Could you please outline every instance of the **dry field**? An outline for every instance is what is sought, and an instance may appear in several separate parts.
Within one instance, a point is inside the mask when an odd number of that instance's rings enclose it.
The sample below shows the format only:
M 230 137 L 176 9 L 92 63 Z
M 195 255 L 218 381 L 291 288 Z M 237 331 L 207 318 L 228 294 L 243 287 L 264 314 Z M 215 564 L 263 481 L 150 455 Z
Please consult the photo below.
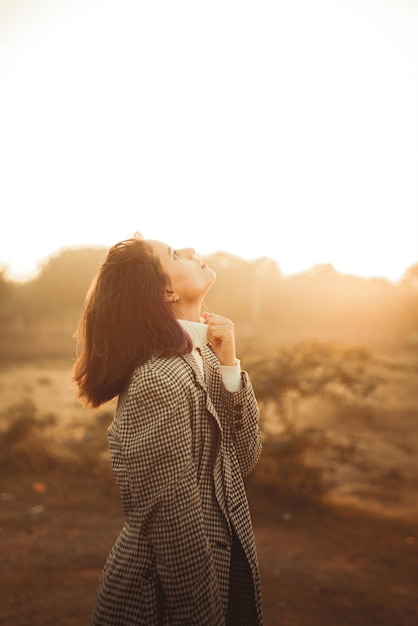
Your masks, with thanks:
M 298 501 L 297 494 L 287 500 L 265 493 L 251 483 L 249 494 L 254 520 L 262 578 L 266 626 L 416 626 L 418 622 L 418 409 L 417 363 L 410 356 L 394 359 L 389 370 L 382 355 L 380 368 L 385 380 L 372 400 L 335 406 L 319 397 L 296 403 L 293 418 L 295 429 L 310 442 L 304 453 L 305 470 L 319 470 L 327 489 L 321 502 Z M 0 619 L 2 626 L 80 626 L 87 623 L 92 598 L 101 566 L 119 530 L 122 521 L 117 492 L 110 472 L 105 431 L 113 410 L 112 402 L 96 413 L 81 407 L 74 397 L 68 362 L 13 365 L 0 370 L 0 586 L 1 590 Z M 266 434 L 278 428 L 273 415 L 264 424 Z

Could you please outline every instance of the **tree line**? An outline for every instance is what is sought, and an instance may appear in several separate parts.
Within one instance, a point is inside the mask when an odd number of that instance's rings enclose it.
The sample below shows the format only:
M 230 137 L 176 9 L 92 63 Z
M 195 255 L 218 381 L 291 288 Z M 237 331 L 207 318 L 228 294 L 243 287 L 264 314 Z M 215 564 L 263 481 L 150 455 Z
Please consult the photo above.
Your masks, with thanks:
M 401 281 L 394 283 L 381 278 L 365 279 L 356 276 L 339 274 L 331 265 L 318 265 L 305 272 L 285 277 L 276 262 L 266 257 L 248 261 L 224 252 L 218 252 L 204 258 L 217 274 L 217 280 L 207 296 L 205 304 L 209 310 L 216 311 L 234 320 L 241 345 L 251 350 L 263 350 L 273 346 L 284 346 L 303 340 L 335 341 L 346 344 L 362 345 L 371 348 L 416 348 L 418 344 L 418 264 L 407 269 Z M 81 314 L 89 285 L 107 251 L 105 248 L 77 248 L 62 250 L 45 263 L 36 278 L 22 283 L 8 280 L 6 272 L 0 272 L 0 333 L 3 357 L 11 356 L 21 342 L 38 344 L 38 350 L 54 343 L 61 335 L 69 350 L 75 349 L 70 339 Z

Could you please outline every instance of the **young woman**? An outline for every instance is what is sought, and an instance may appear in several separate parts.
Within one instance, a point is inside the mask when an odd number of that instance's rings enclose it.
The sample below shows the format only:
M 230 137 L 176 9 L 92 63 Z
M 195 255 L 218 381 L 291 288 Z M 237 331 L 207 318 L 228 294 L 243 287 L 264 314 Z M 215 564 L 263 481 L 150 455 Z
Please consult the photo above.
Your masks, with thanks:
M 80 397 L 95 408 L 118 395 L 117 411 L 108 432 L 113 471 L 120 490 L 125 523 L 102 571 L 90 622 L 93 626 L 220 625 L 260 625 L 262 621 L 260 585 L 254 537 L 243 478 L 256 465 L 261 449 L 257 404 L 247 373 L 242 371 L 235 355 L 234 323 L 219 315 L 201 311 L 203 298 L 216 278 L 214 271 L 196 257 L 193 249 L 173 250 L 164 243 L 143 239 L 139 235 L 112 246 L 87 296 L 85 310 L 77 331 L 82 350 L 74 366 L 74 377 Z

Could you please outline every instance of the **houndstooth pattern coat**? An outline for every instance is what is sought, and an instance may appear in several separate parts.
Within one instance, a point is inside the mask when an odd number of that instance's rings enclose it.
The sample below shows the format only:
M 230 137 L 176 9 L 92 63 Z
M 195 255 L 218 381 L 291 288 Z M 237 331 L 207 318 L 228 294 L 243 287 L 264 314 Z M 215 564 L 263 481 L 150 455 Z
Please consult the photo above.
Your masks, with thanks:
M 204 367 L 204 378 L 192 354 L 179 357 L 153 359 L 136 369 L 128 389 L 119 398 L 116 414 L 108 433 L 113 469 L 120 490 L 125 523 L 102 571 L 90 622 L 91 626 L 142 626 L 175 625 L 217 626 L 224 624 L 227 608 L 232 532 L 238 537 L 251 568 L 259 625 L 262 621 L 260 582 L 252 524 L 242 478 L 255 466 L 261 451 L 261 436 L 258 423 L 258 407 L 247 373 L 241 372 L 241 391 L 231 393 L 223 386 L 217 357 L 207 345 L 201 351 Z

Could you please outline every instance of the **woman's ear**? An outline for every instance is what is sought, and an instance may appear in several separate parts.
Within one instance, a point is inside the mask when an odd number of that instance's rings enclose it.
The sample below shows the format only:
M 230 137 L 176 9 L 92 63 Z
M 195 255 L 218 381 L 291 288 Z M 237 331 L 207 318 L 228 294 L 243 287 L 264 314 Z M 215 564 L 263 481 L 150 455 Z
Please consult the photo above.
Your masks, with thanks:
M 173 303 L 178 301 L 178 297 L 176 293 L 172 290 L 166 289 L 164 291 L 164 298 L 165 302 L 168 302 Z

